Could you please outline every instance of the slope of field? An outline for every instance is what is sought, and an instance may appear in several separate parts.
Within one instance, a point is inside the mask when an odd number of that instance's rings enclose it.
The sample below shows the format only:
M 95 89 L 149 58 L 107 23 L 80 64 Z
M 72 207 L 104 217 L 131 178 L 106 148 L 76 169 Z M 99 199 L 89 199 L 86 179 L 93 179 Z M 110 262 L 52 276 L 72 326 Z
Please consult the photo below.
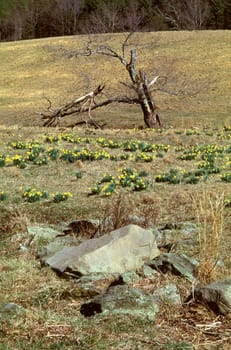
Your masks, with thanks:
M 75 279 L 62 279 L 46 267 L 42 268 L 36 254 L 46 243 L 43 239 L 32 245 L 28 235 L 30 226 L 48 225 L 62 232 L 69 222 L 79 219 L 97 219 L 101 222 L 112 222 L 114 228 L 126 225 L 128 217 L 141 218 L 145 227 L 154 226 L 158 228 L 189 224 L 196 228 L 195 240 L 190 240 L 191 231 L 185 230 L 185 237 L 181 240 L 174 236 L 173 252 L 183 253 L 201 262 L 197 278 L 201 282 L 220 279 L 230 276 L 231 270 L 231 142 L 231 104 L 230 100 L 231 70 L 230 32 L 221 31 L 217 32 L 202 32 L 136 33 L 131 39 L 131 44 L 137 46 L 138 54 L 137 66 L 148 72 L 150 77 L 160 74 L 167 74 L 170 86 L 203 88 L 203 92 L 189 98 L 168 95 L 157 92 L 155 96 L 165 127 L 160 129 L 142 129 L 143 122 L 139 107 L 111 106 L 93 113 L 96 120 L 108 124 L 103 130 L 95 130 L 88 127 L 67 127 L 45 128 L 36 112 L 44 109 L 49 99 L 55 107 L 84 94 L 99 84 L 106 83 L 105 97 L 122 92 L 120 81 L 128 81 L 124 67 L 109 57 L 100 56 L 68 58 L 64 50 L 79 50 L 85 46 L 89 37 L 83 36 L 0 43 L 0 276 L 0 349 L 10 350 L 17 349 L 45 350 L 60 349 L 76 350 L 81 349 L 142 349 L 147 350 L 176 349 L 230 349 L 230 319 L 225 316 L 217 315 L 205 306 L 193 303 L 174 306 L 167 302 L 162 305 L 156 322 L 129 315 L 102 315 L 85 319 L 80 314 L 80 306 L 87 297 L 78 294 Z M 175 275 L 159 273 L 153 282 L 146 278 L 141 280 L 140 287 L 147 288 L 153 283 L 153 289 L 174 282 L 178 287 L 183 302 L 195 284 Z M 125 36 L 121 34 L 94 36 L 98 43 L 111 45 L 118 51 Z M 23 312 L 5 318 L 1 310 L 3 303 L 14 303 L 23 307 Z M 76 117 L 71 117 L 64 124 L 74 121 Z M 22 247 L 29 249 L 23 253 Z
M 102 83 L 106 83 L 105 92 L 107 96 L 120 92 L 123 88 L 119 81 L 128 81 L 127 73 L 122 65 L 113 58 L 97 55 L 90 57 L 79 57 L 70 59 L 64 54 L 64 50 L 79 50 L 85 47 L 89 38 L 85 36 L 77 36 L 75 37 L 61 37 L 5 43 L 0 43 L 0 124 L 41 125 L 40 119 L 35 113 L 47 107 L 47 98 L 51 100 L 54 107 L 82 95 Z M 192 97 L 184 98 L 156 92 L 155 98 L 165 125 L 179 125 L 187 127 L 195 123 L 214 125 L 214 121 L 219 124 L 230 120 L 231 104 L 230 100 L 231 82 L 231 48 L 229 31 L 201 31 L 199 32 L 175 32 L 137 33 L 132 36 L 127 51 L 128 55 L 130 47 L 136 47 L 138 55 L 137 68 L 141 68 L 149 73 L 150 78 L 156 74 L 167 74 L 170 88 L 185 86 L 187 90 L 193 86 L 193 91 L 199 87 L 201 93 Z M 142 116 L 138 107 L 118 106 L 111 106 L 101 110 L 94 114 L 97 119 L 106 122 L 108 126 L 126 126 L 130 127 L 142 125 Z M 92 36 L 91 40 L 109 45 L 120 52 L 125 34 L 108 34 L 104 35 Z

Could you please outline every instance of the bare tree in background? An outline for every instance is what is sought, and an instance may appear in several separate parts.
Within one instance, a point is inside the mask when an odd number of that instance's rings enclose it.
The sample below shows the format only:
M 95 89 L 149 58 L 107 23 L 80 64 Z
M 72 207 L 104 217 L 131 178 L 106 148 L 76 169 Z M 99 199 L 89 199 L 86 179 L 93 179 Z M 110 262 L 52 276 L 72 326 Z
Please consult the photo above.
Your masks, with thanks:
M 91 12 L 89 16 L 87 25 L 86 25 L 88 29 L 88 32 L 107 33 L 108 32 L 113 33 L 120 30 L 119 29 L 119 28 L 121 24 L 121 19 L 120 21 L 121 15 L 120 8 L 115 0 L 114 0 L 110 2 L 112 3 L 107 4 L 103 3 L 101 7 L 95 11 Z M 84 32 L 86 32 L 86 28 L 84 28 Z
M 154 93 L 158 91 L 164 92 L 172 95 L 187 96 L 193 96 L 203 89 L 208 88 L 209 81 L 207 80 L 202 85 L 200 81 L 194 81 L 182 73 L 174 75 L 174 68 L 172 68 L 168 75 L 154 74 L 150 77 L 145 71 L 137 68 L 137 50 L 129 45 L 129 40 L 134 33 L 130 32 L 126 37 L 119 50 L 115 50 L 112 46 L 104 44 L 98 44 L 96 40 L 92 41 L 91 36 L 84 50 L 76 51 L 64 50 L 64 55 L 71 57 L 91 57 L 94 55 L 100 55 L 110 59 L 116 60 L 126 71 L 130 82 L 120 82 L 125 89 L 124 95 L 115 96 L 102 100 L 102 92 L 106 86 L 100 84 L 95 90 L 91 91 L 84 95 L 77 98 L 63 106 L 57 109 L 51 108 L 51 102 L 47 99 L 49 103 L 48 111 L 44 113 L 39 113 L 45 121 L 44 125 L 48 126 L 56 124 L 61 118 L 75 114 L 78 115 L 88 112 L 88 122 L 98 128 L 103 127 L 93 120 L 91 112 L 96 109 L 114 103 L 123 103 L 140 106 L 143 116 L 144 122 L 147 128 L 155 128 L 162 125 L 154 98 Z M 78 124 L 83 122 L 79 122 L 75 124 Z
M 53 16 L 56 20 L 56 21 L 61 27 L 61 31 L 62 35 L 71 34 L 76 33 L 77 31 L 78 22 L 78 18 L 82 11 L 84 4 L 84 0 L 55 0 L 55 6 Z
M 175 30 L 180 30 L 184 29 L 189 30 L 199 30 L 204 28 L 209 18 L 210 14 L 210 8 L 208 0 L 169 0 L 165 1 L 162 7 L 158 9 L 158 13 L 165 18 L 165 20 L 171 24 Z
M 137 0 L 128 0 L 124 7 L 115 0 L 111 0 L 111 1 L 107 3 L 103 3 L 99 8 L 91 12 L 87 21 L 83 27 L 81 32 L 88 33 L 106 33 L 125 32 L 129 32 L 133 30 L 138 28 L 145 16 L 145 12 L 141 2 Z
M 118 52 L 111 47 L 106 45 L 96 45 L 96 43 L 89 40 L 87 47 L 80 52 L 67 53 L 69 57 L 86 56 L 91 56 L 97 54 L 110 57 L 118 61 L 126 70 L 130 79 L 130 83 L 122 82 L 121 83 L 125 88 L 131 91 L 131 93 L 121 96 L 114 97 L 98 103 L 96 102 L 95 97 L 104 89 L 100 86 L 95 90 L 98 93 L 91 92 L 79 98 L 56 110 L 50 110 L 51 113 L 40 113 L 46 121 L 44 125 L 52 125 L 56 118 L 61 118 L 67 115 L 84 112 L 88 111 L 91 118 L 91 124 L 93 119 L 89 112 L 95 109 L 113 103 L 119 103 L 136 104 L 140 106 L 142 111 L 145 125 L 149 128 L 153 128 L 161 126 L 160 118 L 157 112 L 157 108 L 154 101 L 153 95 L 153 91 L 162 89 L 167 81 L 167 77 L 157 75 L 150 78 L 147 75 L 143 70 L 137 68 L 137 53 L 135 48 L 129 49 L 127 54 L 128 40 L 133 33 L 128 34 L 123 43 L 121 48 L 121 52 Z M 89 101 L 90 97 L 90 107 L 86 109 L 86 105 L 85 102 Z M 80 100 L 82 104 L 78 104 Z M 87 95 L 87 101 L 85 98 Z

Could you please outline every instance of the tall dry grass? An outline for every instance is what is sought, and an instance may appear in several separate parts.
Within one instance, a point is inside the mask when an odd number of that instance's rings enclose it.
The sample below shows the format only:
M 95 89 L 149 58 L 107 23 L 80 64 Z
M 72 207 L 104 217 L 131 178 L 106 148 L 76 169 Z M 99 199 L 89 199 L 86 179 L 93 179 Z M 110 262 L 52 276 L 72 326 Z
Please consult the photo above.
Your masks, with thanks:
M 224 193 L 217 193 L 217 192 L 202 190 L 204 191 L 193 196 L 193 205 L 198 223 L 199 258 L 200 260 L 197 273 L 197 279 L 203 283 L 208 283 L 217 279 L 221 273 L 221 270 L 219 262 L 222 256 L 223 238 L 224 214 Z

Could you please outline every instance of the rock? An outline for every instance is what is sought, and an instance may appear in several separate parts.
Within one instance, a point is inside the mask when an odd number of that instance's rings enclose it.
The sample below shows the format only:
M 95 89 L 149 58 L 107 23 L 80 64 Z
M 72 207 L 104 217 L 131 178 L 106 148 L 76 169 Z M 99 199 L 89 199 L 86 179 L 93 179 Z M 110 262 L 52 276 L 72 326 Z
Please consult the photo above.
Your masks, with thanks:
M 75 237 L 89 239 L 94 237 L 99 227 L 99 221 L 97 220 L 77 220 L 69 223 L 67 229 L 63 230 L 64 234 L 71 234 L 75 236 Z
M 158 307 L 151 296 L 146 294 L 143 290 L 136 288 L 130 288 L 126 285 L 118 285 L 109 288 L 107 293 L 97 296 L 91 300 L 83 304 L 80 309 L 81 314 L 87 317 L 93 316 L 98 313 L 107 314 L 126 314 L 154 320 L 158 311 Z
M 178 290 L 176 285 L 172 283 L 169 283 L 163 287 L 156 290 L 155 291 L 153 294 L 154 299 L 157 303 L 166 302 L 170 304 L 176 305 L 180 305 L 181 303 L 181 298 Z
M 47 245 L 43 247 L 39 250 L 37 255 L 43 263 L 43 260 L 53 256 L 53 255 L 62 250 L 66 247 L 71 245 L 71 243 L 74 243 L 72 238 L 64 236 L 66 237 L 63 238 L 59 237 L 55 240 L 51 242 Z
M 159 274 L 156 270 L 154 270 L 149 266 L 145 264 L 144 264 L 141 270 L 141 272 L 143 276 L 143 277 L 151 279 L 155 277 L 155 276 Z
M 6 303 L 2 302 L 4 303 L 0 303 L 0 320 L 3 319 L 9 318 L 15 316 L 19 316 L 25 313 L 26 310 L 22 307 L 14 303 Z
M 145 224 L 145 218 L 143 217 L 138 216 L 133 214 L 134 215 L 130 214 L 127 219 L 128 219 L 128 223 L 131 224 L 139 225 L 141 226 Z
M 128 271 L 121 274 L 121 278 L 123 282 L 124 283 L 128 285 L 131 285 L 135 283 L 139 283 L 140 279 L 140 276 L 134 271 Z
M 29 245 L 39 243 L 37 242 L 42 241 L 49 242 L 55 239 L 56 237 L 60 235 L 60 232 L 48 226 L 40 225 L 42 226 L 29 226 L 27 229 L 29 237 L 30 242 Z
M 172 223 L 168 223 L 158 229 L 158 234 L 156 235 L 156 239 L 158 247 L 164 249 L 169 252 L 176 248 L 179 244 L 182 248 L 183 245 L 187 245 L 191 244 L 195 241 L 196 237 L 196 234 L 198 230 L 198 229 L 195 223 L 189 222 L 185 221 L 187 222 Z
M 147 264 L 151 267 L 161 271 L 165 273 L 169 271 L 174 273 L 178 275 L 182 275 L 191 281 L 194 281 L 196 277 L 196 271 L 199 264 L 195 259 L 192 259 L 183 254 L 165 253 L 164 253 L 159 256 L 151 261 L 151 262 Z
M 23 254 L 27 254 L 29 251 L 29 249 L 25 246 L 22 244 L 20 244 L 18 249 L 19 253 Z
M 85 275 L 93 273 L 122 273 L 140 268 L 147 261 L 154 258 L 159 255 L 159 251 L 156 245 L 155 239 L 151 231 L 139 227 L 135 225 L 128 225 L 103 236 L 84 241 L 80 245 L 71 247 L 66 247 L 52 256 L 42 258 L 42 262 L 49 266 L 58 272 L 64 273 L 66 271 L 79 275 Z
M 229 279 L 221 281 L 215 282 L 213 282 L 207 285 L 195 288 L 194 295 L 195 299 L 206 304 L 215 312 L 219 314 L 225 315 L 229 313 L 231 313 L 231 278 L 229 278 Z M 193 296 L 191 294 L 191 300 Z M 189 298 L 186 300 L 190 300 L 190 296 Z
M 123 282 L 119 274 L 106 274 L 96 273 L 98 274 L 93 274 L 85 276 L 80 277 L 76 282 L 77 286 L 77 290 L 79 291 L 79 295 L 82 297 L 87 297 L 85 296 L 91 297 L 95 296 L 99 294 L 105 293 L 110 286 L 113 285 L 119 284 L 123 284 Z

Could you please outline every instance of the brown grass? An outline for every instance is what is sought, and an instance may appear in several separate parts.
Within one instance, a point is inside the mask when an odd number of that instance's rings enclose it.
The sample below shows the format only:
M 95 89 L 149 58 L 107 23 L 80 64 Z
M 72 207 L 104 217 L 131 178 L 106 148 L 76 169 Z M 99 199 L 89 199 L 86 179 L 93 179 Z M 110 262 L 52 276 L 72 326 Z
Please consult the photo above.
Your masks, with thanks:
M 119 82 L 128 78 L 125 69 L 117 62 L 110 58 L 98 56 L 70 59 L 64 55 L 64 49 L 77 50 L 86 46 L 88 37 L 84 36 L 51 38 L 5 43 L 0 43 L 0 55 L 1 59 L 0 76 L 0 90 L 1 102 L 0 123 L 10 125 L 16 124 L 23 125 L 41 125 L 40 117 L 36 116 L 36 112 L 44 109 L 47 105 L 44 95 L 53 102 L 53 106 L 59 106 L 65 102 L 82 95 L 99 84 L 106 83 L 106 94 L 121 93 L 121 86 Z M 202 31 L 198 32 L 183 32 L 137 33 L 131 39 L 131 46 L 137 46 L 138 54 L 138 67 L 146 70 L 151 76 L 156 73 L 168 75 L 170 87 L 186 85 L 195 85 L 199 84 L 203 91 L 200 95 L 186 99 L 172 96 L 161 93 L 156 93 L 156 101 L 165 125 L 180 125 L 184 128 L 189 128 L 195 124 L 212 126 L 229 120 L 230 111 L 230 101 L 229 97 L 231 76 L 229 41 L 229 31 Z M 143 125 L 139 108 L 118 105 L 106 108 L 93 114 L 99 120 L 113 126 L 120 124 L 131 127 Z M 96 43 L 109 45 L 117 50 L 121 50 L 121 42 L 125 39 L 123 34 L 94 35 L 93 39 Z
M 168 172 L 171 168 L 191 170 L 195 169 L 195 161 L 182 161 L 174 150 L 175 146 L 183 145 L 187 148 L 193 145 L 214 144 L 230 146 L 230 139 L 223 140 L 218 136 L 223 132 L 219 125 L 230 124 L 230 68 L 229 31 L 209 32 L 178 32 L 137 34 L 134 40 L 138 46 L 139 65 L 152 73 L 156 70 L 172 72 L 172 66 L 179 77 L 184 73 L 197 79 L 212 76 L 216 81 L 216 89 L 207 91 L 188 100 L 157 94 L 156 99 L 167 128 L 160 133 L 155 131 L 126 129 L 126 126 L 142 126 L 139 110 L 128 107 L 111 107 L 97 113 L 97 117 L 115 129 L 96 130 L 76 128 L 72 130 L 42 128 L 40 118 L 35 116 L 35 112 L 44 108 L 44 94 L 58 105 L 88 90 L 88 77 L 92 86 L 106 80 L 109 92 L 121 89 L 118 80 L 126 79 L 119 66 L 101 57 L 70 59 L 63 57 L 63 48 L 81 48 L 86 40 L 86 36 L 76 37 L 53 38 L 21 42 L 1 43 L 0 90 L 1 107 L 0 116 L 0 154 L 17 154 L 24 151 L 10 149 L 6 143 L 18 140 L 24 141 L 37 140 L 46 148 L 52 146 L 43 144 L 43 134 L 56 135 L 61 132 L 72 132 L 79 137 L 90 137 L 93 141 L 86 147 L 95 150 L 100 148 L 95 141 L 99 136 L 119 141 L 132 140 L 143 140 L 148 142 L 170 145 L 170 151 L 161 158 L 157 158 L 150 163 L 139 163 L 132 160 L 113 162 L 109 160 L 69 163 L 62 161 L 49 161 L 48 165 L 39 167 L 31 164 L 24 170 L 13 166 L 0 168 L 0 191 L 5 190 L 9 195 L 8 199 L 0 204 L 0 278 L 1 282 L 0 302 L 14 302 L 26 308 L 26 314 L 0 323 L 0 348 L 44 350 L 59 349 L 164 349 L 167 343 L 173 344 L 185 342 L 192 343 L 199 349 L 204 343 L 215 342 L 222 349 L 221 339 L 226 339 L 230 333 L 229 321 L 220 316 L 221 324 L 211 336 L 206 333 L 206 326 L 217 319 L 213 313 L 202 306 L 191 306 L 186 308 L 164 305 L 155 323 L 130 317 L 101 317 L 87 320 L 80 316 L 79 309 L 82 300 L 76 290 L 75 282 L 71 280 L 62 280 L 47 268 L 41 268 L 34 249 L 23 255 L 18 250 L 19 243 L 24 242 L 27 237 L 27 226 L 37 224 L 49 224 L 60 230 L 65 223 L 81 218 L 106 220 L 110 215 L 112 229 L 126 224 L 129 215 L 136 215 L 144 219 L 144 226 L 189 221 L 197 223 L 199 228 L 198 245 L 190 245 L 185 253 L 201 260 L 198 277 L 202 282 L 224 277 L 225 273 L 217 268 L 216 262 L 222 258 L 227 274 L 231 271 L 230 253 L 231 241 L 230 237 L 231 223 L 230 208 L 222 208 L 223 196 L 231 197 L 230 184 L 222 182 L 217 174 L 195 185 L 156 183 L 154 179 L 156 174 Z M 118 195 L 107 198 L 100 196 L 88 196 L 89 188 L 103 177 L 105 173 L 117 174 L 122 167 L 134 167 L 139 171 L 148 171 L 149 189 L 138 193 L 125 189 L 120 190 Z M 51 193 L 69 191 L 73 192 L 73 197 L 58 204 L 49 200 L 35 203 L 24 203 L 21 197 L 22 189 L 33 186 Z M 166 274 L 150 281 L 142 280 L 139 287 L 150 290 L 169 282 L 178 283 L 183 301 L 191 287 L 188 282 Z M 97 39 L 119 48 L 121 35 L 104 35 Z M 80 169 L 83 173 L 83 178 L 77 180 L 74 173 Z M 186 135 L 186 129 L 198 131 L 198 135 Z M 73 147 L 60 142 L 57 147 Z M 223 166 L 224 159 L 217 159 L 219 166 Z M 115 155 L 122 150 L 109 150 Z M 214 52 L 218 53 L 214 59 Z
M 222 255 L 222 251 L 224 242 L 223 232 L 224 224 L 224 194 L 211 192 L 204 190 L 203 192 L 194 196 L 193 201 L 198 224 L 199 234 L 198 233 L 199 247 L 199 253 L 200 263 L 198 267 L 197 276 L 198 280 L 203 283 L 208 283 L 218 279 L 221 272 L 221 268 L 219 265 L 219 261 Z

